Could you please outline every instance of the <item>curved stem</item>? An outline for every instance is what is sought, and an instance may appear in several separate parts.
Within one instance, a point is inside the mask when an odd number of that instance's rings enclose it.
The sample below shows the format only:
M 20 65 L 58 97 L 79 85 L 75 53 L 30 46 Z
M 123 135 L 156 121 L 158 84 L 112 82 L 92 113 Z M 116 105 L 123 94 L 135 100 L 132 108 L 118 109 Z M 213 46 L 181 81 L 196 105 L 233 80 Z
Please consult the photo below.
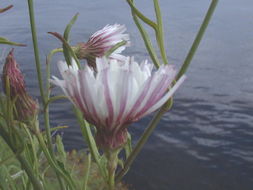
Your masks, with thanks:
M 142 14 L 135 6 L 132 1 L 133 0 L 127 0 L 127 1 L 129 5 L 138 17 L 144 22 L 150 26 L 154 29 L 156 29 L 157 26 L 156 23 L 151 20 Z
M 116 179 L 116 183 L 118 183 L 127 172 L 129 170 L 130 166 L 133 162 L 139 153 L 142 149 L 144 145 L 156 127 L 163 115 L 164 111 L 159 111 L 150 123 L 148 127 L 144 132 L 141 137 L 140 139 L 131 153 L 124 164 L 124 168 L 117 174 Z
M 158 123 L 163 115 L 167 110 L 168 105 L 166 104 L 165 103 L 155 116 L 151 122 L 148 127 L 144 132 L 137 144 L 126 161 L 124 167 L 118 174 L 116 177 L 116 182 L 119 182 L 121 179 L 126 173 L 130 167 L 130 166 L 138 154 L 141 150 L 143 146 L 156 127 Z M 190 63 L 193 57 L 202 38 L 210 20 L 218 2 L 218 0 L 213 0 L 209 8 L 204 20 L 202 24 L 195 40 L 183 66 L 178 74 L 176 78 L 176 82 L 177 81 L 182 77 Z
M 53 49 L 48 55 L 46 59 L 46 71 L 47 75 L 46 86 L 46 94 L 47 100 L 50 96 L 50 84 L 49 80 L 51 76 L 51 60 L 53 55 L 59 52 L 63 52 L 63 49 L 61 48 L 56 48 L 58 49 Z
M 158 0 L 153 0 L 154 5 L 155 9 L 157 23 L 157 27 L 155 29 L 157 41 L 161 54 L 161 56 L 163 60 L 164 64 L 168 64 L 168 61 L 165 48 L 164 41 L 164 32 L 162 19 L 160 7 L 159 2 Z
M 48 146 L 51 154 L 53 154 L 53 147 L 51 137 L 50 121 L 49 116 L 49 105 L 48 105 L 50 94 L 50 84 L 49 80 L 51 75 L 51 62 L 52 56 L 56 53 L 64 51 L 61 49 L 63 48 L 59 48 L 52 50 L 49 54 L 46 59 L 46 71 L 47 75 L 46 82 L 46 93 L 44 99 L 45 100 L 44 105 L 44 118 L 46 133 Z
M 218 2 L 218 0 L 212 0 L 212 2 L 208 10 L 203 22 L 202 22 L 201 26 L 193 43 L 189 52 L 176 78 L 177 81 L 187 70 L 193 58 L 205 32 L 208 25 L 210 21 L 216 7 Z
M 147 50 L 153 62 L 158 69 L 160 65 L 159 60 L 152 45 L 151 41 L 146 31 L 141 24 L 138 19 L 138 18 L 135 13 L 134 9 L 132 9 L 132 15 L 135 23 L 140 32 L 145 44 Z M 134 1 L 132 0 L 131 0 L 132 2 Z
M 38 45 L 37 38 L 36 28 L 34 15 L 33 0 L 27 0 L 29 9 L 29 13 L 30 21 L 32 36 L 34 52 L 36 67 L 37 71 L 37 75 L 38 79 L 40 92 L 43 104 L 45 103 L 45 99 L 44 94 L 43 85 L 41 71 L 40 61 Z

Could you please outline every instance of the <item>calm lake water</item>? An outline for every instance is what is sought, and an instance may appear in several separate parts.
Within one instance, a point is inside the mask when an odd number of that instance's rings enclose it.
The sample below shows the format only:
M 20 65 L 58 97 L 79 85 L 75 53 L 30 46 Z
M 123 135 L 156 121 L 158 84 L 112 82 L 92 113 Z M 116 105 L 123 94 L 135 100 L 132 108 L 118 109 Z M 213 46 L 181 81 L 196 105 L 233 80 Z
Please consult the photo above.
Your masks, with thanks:
M 135 162 L 125 179 L 127 183 L 132 184 L 132 189 L 143 190 L 253 190 L 253 184 L 253 46 L 253 0 L 221 0 L 206 34 L 187 74 L 188 78 L 176 95 L 173 109 L 164 116 L 158 127 Z M 91 34 L 106 25 L 116 23 L 125 24 L 131 36 L 132 46 L 126 51 L 126 55 L 134 55 L 137 60 L 146 59 L 147 55 L 139 34 L 131 18 L 129 8 L 124 0 L 77 0 L 73 1 L 65 0 L 39 0 L 35 1 L 38 36 L 42 63 L 50 50 L 60 46 L 60 42 L 46 33 L 50 31 L 62 32 L 70 19 L 75 13 L 80 12 L 79 18 L 73 29 L 71 36 L 72 44 L 82 41 L 86 41 Z M 161 0 L 166 37 L 166 45 L 170 63 L 180 66 L 187 53 L 210 2 L 209 0 Z M 34 61 L 26 0 L 15 0 L 11 1 L 4 0 L 1 7 L 11 3 L 15 6 L 11 11 L 0 15 L 0 35 L 28 45 L 24 48 L 16 48 L 15 53 L 17 59 L 26 75 L 27 86 L 33 96 L 39 96 L 36 80 Z M 64 141 L 67 149 L 80 149 L 85 147 L 78 126 L 73 115 L 70 103 L 62 101 L 54 104 L 51 108 L 51 122 L 53 126 L 62 125 L 70 125 L 68 129 L 63 131 Z M 135 143 L 145 127 L 152 117 L 152 115 L 129 127 Z M 139 0 L 137 4 L 147 16 L 154 17 L 151 0 Z M 53 74 L 59 76 L 55 63 L 63 57 L 59 55 L 53 59 Z M 1 46 L 0 50 L 6 54 L 9 47 Z M 56 88 L 52 94 L 61 94 L 60 90 Z

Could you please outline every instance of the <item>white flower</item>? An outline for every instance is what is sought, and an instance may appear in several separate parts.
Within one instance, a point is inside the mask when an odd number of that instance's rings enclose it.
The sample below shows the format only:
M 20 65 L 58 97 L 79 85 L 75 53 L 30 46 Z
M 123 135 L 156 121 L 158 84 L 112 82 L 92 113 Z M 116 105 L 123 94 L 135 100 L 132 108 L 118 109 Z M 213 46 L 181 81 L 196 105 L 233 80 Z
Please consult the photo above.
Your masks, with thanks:
M 60 80 L 55 77 L 54 76 L 52 81 L 55 85 L 60 86 L 64 92 L 83 113 L 85 119 L 96 126 L 98 132 L 96 140 L 99 145 L 103 147 L 117 148 L 125 142 L 126 134 L 126 126 L 131 123 L 138 120 L 150 113 L 155 111 L 163 105 L 173 94 L 178 88 L 186 77 L 184 76 L 169 90 L 168 90 L 176 75 L 176 71 L 172 65 L 162 65 L 157 71 L 153 71 L 153 65 L 145 61 L 139 64 L 129 57 L 125 58 L 124 63 L 120 63 L 116 60 L 111 60 L 104 57 L 96 59 L 97 73 L 87 66 L 83 70 L 78 70 L 73 61 L 73 66 L 67 68 L 67 64 L 64 62 L 59 62 L 58 67 L 64 80 Z

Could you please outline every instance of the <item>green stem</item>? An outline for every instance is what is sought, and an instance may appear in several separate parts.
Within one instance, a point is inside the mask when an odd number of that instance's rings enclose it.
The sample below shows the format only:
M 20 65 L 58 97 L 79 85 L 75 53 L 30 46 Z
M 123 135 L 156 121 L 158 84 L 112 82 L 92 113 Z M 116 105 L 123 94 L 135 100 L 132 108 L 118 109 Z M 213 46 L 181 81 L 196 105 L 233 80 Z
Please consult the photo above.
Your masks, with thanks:
M 119 150 L 114 150 L 110 151 L 110 150 L 106 152 L 105 153 L 107 160 L 108 179 L 108 182 L 109 190 L 115 190 L 115 173 L 117 166 L 118 160 L 118 156 Z
M 30 21 L 32 34 L 34 51 L 35 59 L 36 64 L 37 74 L 42 101 L 44 108 L 44 115 L 45 125 L 47 140 L 49 151 L 52 157 L 53 161 L 55 161 L 55 159 L 53 151 L 53 147 L 51 138 L 49 116 L 49 111 L 48 107 L 45 107 L 47 99 L 48 99 L 49 95 L 49 89 L 47 89 L 47 94 L 44 94 L 42 78 L 41 72 L 40 61 L 38 45 L 37 38 L 35 20 L 34 15 L 34 11 L 33 0 L 28 0 L 28 2 Z M 58 174 L 60 172 L 56 172 L 57 177 L 61 186 L 62 186 L 62 183 L 60 178 Z M 50 69 L 51 68 L 47 67 L 47 79 L 50 75 Z M 49 85 L 50 84 L 47 84 L 47 88 Z
M 27 0 L 28 2 L 29 11 L 30 21 L 32 36 L 33 44 L 35 59 L 36 67 L 37 71 L 37 75 L 38 79 L 40 92 L 43 104 L 45 103 L 44 91 L 43 90 L 43 85 L 41 72 L 40 61 L 38 45 L 37 39 L 36 28 L 34 15 L 33 0 Z
M 218 0 L 212 0 L 212 1 L 205 17 L 203 22 L 202 22 L 201 26 L 193 43 L 189 52 L 176 78 L 177 81 L 187 70 L 193 58 L 200 43 L 208 25 L 210 21 L 216 7 L 218 2 Z
M 79 108 L 74 107 L 74 110 L 77 118 L 80 125 L 81 131 L 84 138 L 87 143 L 92 156 L 92 157 L 95 161 L 98 166 L 102 176 L 106 181 L 106 174 L 101 165 L 100 160 L 100 155 L 94 139 L 92 133 L 90 129 L 90 126 L 88 122 L 84 120 L 83 116 L 80 110 L 77 109 Z
M 135 6 L 132 1 L 133 0 L 127 0 L 128 3 L 131 8 L 138 17 L 144 22 L 150 26 L 154 29 L 156 29 L 157 25 L 157 24 L 142 14 Z
M 132 13 L 133 19 L 136 25 L 140 32 L 145 44 L 147 50 L 153 62 L 158 69 L 160 65 L 159 60 L 152 45 L 151 41 L 146 31 L 140 23 L 137 16 L 136 15 L 134 9 L 132 9 Z M 133 0 L 132 1 L 133 3 Z
M 159 1 L 157 0 L 153 0 L 154 5 L 155 9 L 156 16 L 157 22 L 157 27 L 155 29 L 157 41 L 161 54 L 164 64 L 168 64 L 168 61 L 165 48 L 164 43 L 164 32 L 162 19 L 161 12 L 159 4 Z
M 151 122 L 148 127 L 144 132 L 137 144 L 126 161 L 124 167 L 118 174 L 116 177 L 116 182 L 119 182 L 121 179 L 126 173 L 130 167 L 130 166 L 137 156 L 153 131 L 156 127 L 163 115 L 167 110 L 168 105 L 166 104 L 165 103 L 155 116 Z M 210 6 L 196 38 L 188 55 L 185 62 L 178 75 L 177 76 L 176 80 L 179 80 L 182 75 L 184 74 L 192 59 L 202 38 L 206 28 L 207 28 L 209 22 L 218 2 L 218 0 L 213 0 Z
M 46 133 L 47 138 L 47 142 L 50 154 L 51 154 L 53 159 L 55 160 L 53 151 L 53 147 L 51 137 L 49 117 L 49 110 L 47 106 L 45 109 L 45 106 L 47 99 L 49 95 L 49 89 L 47 89 L 47 94 L 44 94 L 42 78 L 41 72 L 40 59 L 38 46 L 36 28 L 34 15 L 34 11 L 33 0 L 28 0 L 29 13 L 32 35 L 34 51 L 36 66 L 40 92 L 42 101 L 44 108 L 44 117 Z M 62 187 L 62 183 L 59 175 L 56 173 L 59 183 Z M 47 67 L 47 78 L 50 74 L 50 69 L 51 68 Z M 48 83 L 47 86 L 49 85 Z
M 133 162 L 139 153 L 142 149 L 144 145 L 156 127 L 163 115 L 164 111 L 160 111 L 163 109 L 161 109 L 156 115 L 151 122 L 142 135 L 140 139 L 133 150 L 130 155 L 127 159 L 124 165 L 124 168 L 117 174 L 116 178 L 116 182 L 119 182 L 122 178 L 127 172 L 129 170 L 130 166 Z
M 50 82 L 49 80 L 51 76 L 51 60 L 53 55 L 59 52 L 62 52 L 63 50 L 62 48 L 58 48 L 53 50 L 48 54 L 48 55 L 46 59 L 46 71 L 47 75 L 46 86 L 47 91 L 46 94 L 47 100 L 49 99 L 50 95 Z
M 51 139 L 51 132 L 50 123 L 49 112 L 50 88 L 50 84 L 49 80 L 51 75 L 51 62 L 52 56 L 56 53 L 64 51 L 61 49 L 63 48 L 59 48 L 51 51 L 47 57 L 46 62 L 46 90 L 44 108 L 44 118 L 46 135 L 48 143 L 49 151 L 51 155 L 55 162 L 54 152 L 53 151 L 53 147 Z M 61 188 L 61 189 L 65 189 L 61 178 L 57 171 L 56 173 L 56 176 L 58 181 Z

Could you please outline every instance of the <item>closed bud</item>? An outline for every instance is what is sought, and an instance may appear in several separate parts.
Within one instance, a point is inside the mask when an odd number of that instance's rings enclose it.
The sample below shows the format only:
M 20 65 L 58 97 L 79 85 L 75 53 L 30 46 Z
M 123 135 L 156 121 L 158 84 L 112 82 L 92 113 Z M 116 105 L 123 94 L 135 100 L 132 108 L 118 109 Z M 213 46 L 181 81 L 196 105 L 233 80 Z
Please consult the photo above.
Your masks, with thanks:
M 32 97 L 28 95 L 26 90 L 25 85 L 24 77 L 19 68 L 18 64 L 17 64 L 13 54 L 13 48 L 8 55 L 6 59 L 3 71 L 2 77 L 3 87 L 5 94 L 9 94 L 10 98 L 14 101 L 16 109 L 15 118 L 18 120 L 23 121 L 28 120 L 38 114 L 39 106 L 37 102 Z M 5 85 L 9 84 L 9 86 L 8 87 Z M 8 88 L 9 92 L 6 92 Z M 9 80 L 8 82 L 6 81 Z

